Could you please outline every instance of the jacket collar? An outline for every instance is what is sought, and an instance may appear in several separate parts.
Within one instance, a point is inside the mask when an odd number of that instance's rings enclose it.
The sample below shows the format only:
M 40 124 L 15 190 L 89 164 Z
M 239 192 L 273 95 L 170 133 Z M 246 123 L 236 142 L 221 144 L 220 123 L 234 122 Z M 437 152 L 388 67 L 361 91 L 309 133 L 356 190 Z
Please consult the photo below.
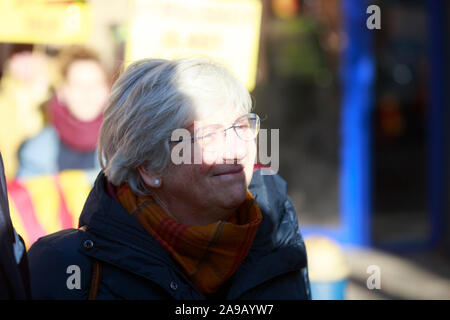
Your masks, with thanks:
M 86 202 L 79 220 L 79 227 L 87 225 L 85 236 L 94 242 L 94 246 L 89 249 L 79 246 L 82 253 L 115 266 L 146 278 L 158 284 L 176 299 L 202 299 L 202 295 L 195 289 L 188 291 L 187 286 L 179 286 L 180 290 L 170 290 L 170 284 L 173 279 L 182 279 L 190 285 L 191 289 L 195 287 L 186 276 L 182 273 L 168 253 L 118 202 L 109 197 L 105 191 L 106 176 L 101 172 L 97 178 L 93 188 Z M 292 221 L 286 221 L 285 209 L 286 185 L 282 179 L 276 176 L 262 176 L 257 170 L 249 188 L 263 213 L 263 218 L 248 255 L 236 272 L 233 277 L 233 284 L 230 289 L 228 299 L 238 298 L 245 291 L 275 276 L 301 268 L 306 266 L 306 256 L 299 232 L 292 227 Z

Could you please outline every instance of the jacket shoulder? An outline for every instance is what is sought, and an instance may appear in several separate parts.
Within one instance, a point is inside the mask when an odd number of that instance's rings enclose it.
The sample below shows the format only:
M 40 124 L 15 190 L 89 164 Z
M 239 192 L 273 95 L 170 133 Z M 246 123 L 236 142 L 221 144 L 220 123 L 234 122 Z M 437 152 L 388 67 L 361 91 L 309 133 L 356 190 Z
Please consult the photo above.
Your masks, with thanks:
M 76 229 L 67 229 L 41 238 L 33 244 L 28 252 L 31 288 L 33 299 L 87 299 L 88 292 L 90 284 L 92 269 L 92 262 L 88 257 L 80 253 L 78 250 L 83 241 L 82 234 L 84 232 Z
M 262 212 L 264 217 L 262 226 L 260 226 L 261 232 L 265 237 L 272 235 L 271 243 L 279 247 L 283 247 L 289 243 L 303 246 L 303 240 L 300 233 L 297 214 L 293 204 L 287 193 L 287 184 L 285 180 L 277 174 L 264 174 L 264 170 L 257 170 L 254 174 L 249 188 Z
M 310 287 L 308 273 L 306 248 L 299 227 L 298 219 L 293 203 L 287 194 L 286 181 L 277 174 L 265 174 L 260 170 L 256 170 L 249 187 L 263 214 L 263 220 L 255 237 L 252 250 L 247 257 L 252 266 L 253 274 L 245 277 L 248 281 L 260 284 L 248 291 L 241 297 L 245 299 L 310 299 Z M 278 275 L 274 279 L 267 277 L 267 274 Z M 268 280 L 261 283 L 260 278 Z M 264 269 L 259 269 L 261 265 L 265 265 Z M 277 264 L 272 264 L 271 261 L 277 261 Z

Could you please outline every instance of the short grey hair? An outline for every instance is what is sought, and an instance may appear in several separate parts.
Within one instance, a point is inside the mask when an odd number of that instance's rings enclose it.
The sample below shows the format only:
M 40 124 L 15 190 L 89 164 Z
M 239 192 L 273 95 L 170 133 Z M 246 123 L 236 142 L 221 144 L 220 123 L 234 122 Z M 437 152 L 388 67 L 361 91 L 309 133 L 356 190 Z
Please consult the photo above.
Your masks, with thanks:
M 178 60 L 144 59 L 131 64 L 113 85 L 110 99 L 104 113 L 104 117 L 99 136 L 98 156 L 102 170 L 110 182 L 117 186 L 127 181 L 135 194 L 148 194 L 147 189 L 137 170 L 138 166 L 143 165 L 150 172 L 161 174 L 165 171 L 170 160 L 169 138 L 174 130 L 181 128 L 188 128 L 198 116 L 205 116 L 218 111 L 219 107 L 227 106 L 236 110 L 229 110 L 249 113 L 252 107 L 252 101 L 248 90 L 225 67 L 205 59 L 182 59 Z

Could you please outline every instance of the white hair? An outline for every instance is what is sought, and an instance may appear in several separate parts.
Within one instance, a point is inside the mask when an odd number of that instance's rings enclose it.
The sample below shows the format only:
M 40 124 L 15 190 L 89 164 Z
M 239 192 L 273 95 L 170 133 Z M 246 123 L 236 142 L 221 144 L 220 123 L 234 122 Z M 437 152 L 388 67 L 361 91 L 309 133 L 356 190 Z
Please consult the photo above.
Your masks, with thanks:
M 108 181 L 117 186 L 127 181 L 135 194 L 147 194 L 147 189 L 137 170 L 138 166 L 143 165 L 150 172 L 162 174 L 167 167 L 170 159 L 169 139 L 173 131 L 180 128 L 188 128 L 196 119 L 220 111 L 249 113 L 253 105 L 249 92 L 230 72 L 220 65 L 204 59 L 183 59 L 170 61 L 161 59 L 144 59 L 131 64 L 114 84 L 112 90 L 108 105 L 104 113 L 104 118 L 99 135 L 98 158 Z M 220 108 L 234 108 L 234 110 L 220 110 Z

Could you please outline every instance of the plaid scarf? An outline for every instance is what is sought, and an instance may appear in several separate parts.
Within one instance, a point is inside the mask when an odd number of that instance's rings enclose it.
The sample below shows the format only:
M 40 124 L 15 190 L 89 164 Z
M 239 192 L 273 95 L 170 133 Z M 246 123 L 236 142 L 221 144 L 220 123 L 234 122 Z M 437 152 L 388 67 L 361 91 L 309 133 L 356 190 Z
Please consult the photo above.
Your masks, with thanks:
M 257 230 L 262 218 L 262 214 L 251 193 L 247 190 L 246 199 L 233 215 L 226 221 L 218 221 L 209 225 L 201 226 L 192 226 L 184 225 L 167 215 L 161 207 L 155 202 L 151 196 L 135 196 L 128 184 L 124 184 L 117 188 L 116 194 L 119 201 L 126 210 L 137 219 L 142 226 L 169 252 L 173 259 L 179 263 L 184 271 L 201 293 L 208 294 L 216 292 L 225 281 L 231 277 L 248 254 Z

